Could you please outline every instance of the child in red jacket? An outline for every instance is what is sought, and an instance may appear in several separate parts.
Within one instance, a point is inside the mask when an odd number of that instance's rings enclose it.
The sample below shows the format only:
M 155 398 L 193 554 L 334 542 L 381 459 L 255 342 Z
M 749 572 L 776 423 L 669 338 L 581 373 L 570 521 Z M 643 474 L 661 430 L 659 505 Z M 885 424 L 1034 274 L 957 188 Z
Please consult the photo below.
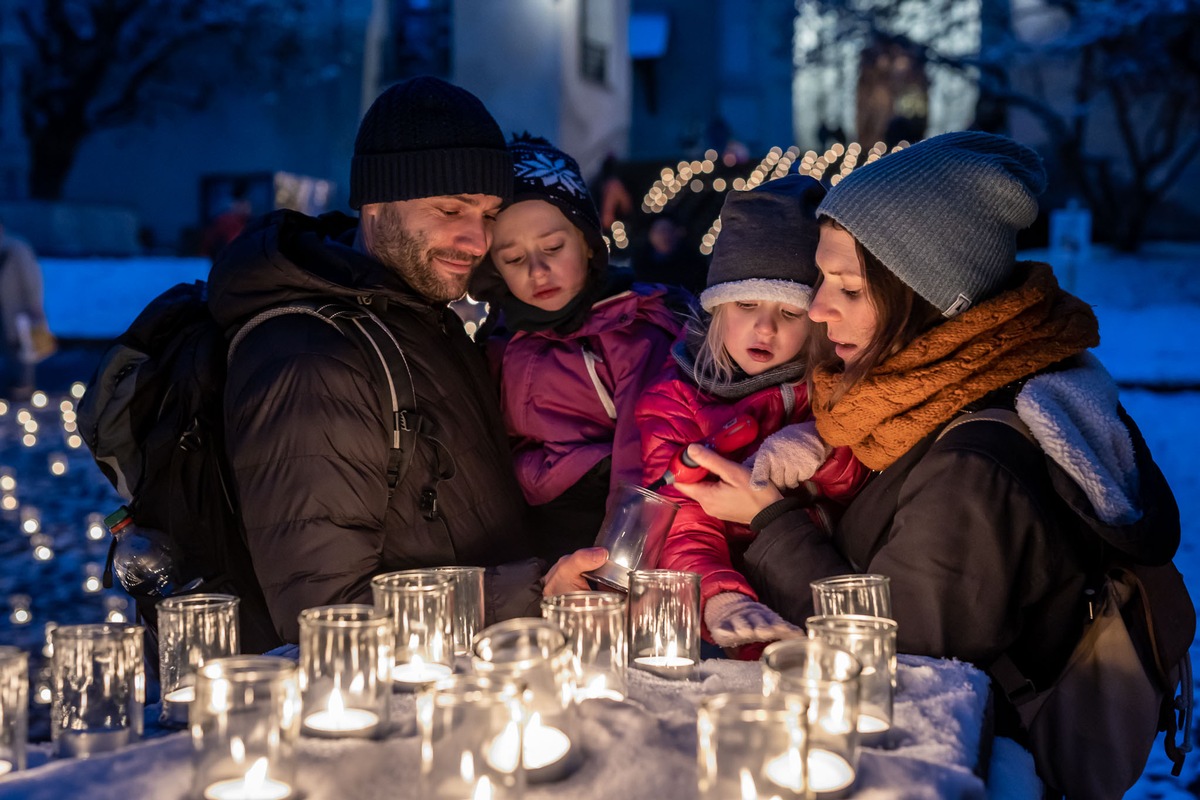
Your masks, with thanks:
M 721 215 L 722 226 L 700 301 L 706 315 L 689 325 L 671 353 L 676 364 L 646 391 L 634 410 L 642 438 L 645 483 L 661 478 L 680 449 L 709 437 L 738 415 L 750 416 L 757 424 L 759 437 L 727 458 L 754 459 L 752 481 L 763 487 L 769 479 L 783 490 L 807 495 L 813 500 L 809 513 L 830 530 L 829 509 L 852 499 L 869 474 L 846 448 L 831 449 L 817 436 L 807 396 L 805 355 L 810 323 L 806 312 L 818 274 L 814 258 L 819 234 L 815 211 L 826 191 L 817 180 L 794 174 L 727 197 Z M 657 566 L 700 573 L 704 638 L 744 657 L 758 657 L 759 644 L 798 634 L 798 629 L 761 604 L 739 568 L 740 557 L 753 535 L 748 527 L 711 518 L 694 502 L 668 487 L 664 492 L 681 504 Z

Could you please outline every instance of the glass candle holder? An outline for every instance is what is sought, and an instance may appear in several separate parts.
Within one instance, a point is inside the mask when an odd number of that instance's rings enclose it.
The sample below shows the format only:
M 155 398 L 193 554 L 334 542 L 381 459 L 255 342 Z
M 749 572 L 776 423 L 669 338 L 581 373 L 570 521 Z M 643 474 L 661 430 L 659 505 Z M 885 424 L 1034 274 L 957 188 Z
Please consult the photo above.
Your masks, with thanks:
M 145 699 L 145 676 L 143 660 L 143 629 L 141 625 L 103 624 L 61 625 L 53 630 L 51 735 L 58 756 L 85 757 L 115 750 L 139 738 L 143 731 L 143 711 Z
M 269 656 L 237 656 L 211 660 L 196 672 L 196 696 L 191 709 L 190 724 L 194 761 L 193 796 L 205 800 L 284 800 L 295 796 L 295 747 L 300 731 L 300 701 L 297 664 L 289 659 Z
M 393 633 L 391 620 L 376 608 L 366 605 L 335 605 L 304 610 L 299 616 L 299 681 L 303 704 L 303 734 L 331 738 L 347 737 L 370 738 L 386 732 L 391 685 Z
M 886 618 L 856 615 L 811 617 L 806 622 L 808 636 L 828 643 L 853 653 L 861 663 L 859 713 L 857 726 L 861 743 L 876 744 L 892 727 L 896 669 L 896 648 L 897 622 Z
M 525 786 L 522 749 L 523 733 L 527 715 L 520 690 L 502 681 L 479 675 L 454 675 L 423 688 L 416 698 L 416 715 L 421 741 L 421 764 L 422 796 L 431 800 L 460 800 L 464 798 L 520 798 Z
M 582 761 L 582 750 L 577 733 L 574 677 L 564 635 L 546 619 L 518 618 L 485 628 L 474 640 L 472 661 L 475 672 L 493 682 L 499 689 L 520 694 L 528 712 L 521 740 L 522 760 L 529 783 L 553 782 L 571 774 Z M 496 755 L 514 752 L 516 729 L 510 729 L 491 746 Z
M 816 616 L 840 615 L 859 615 L 893 619 L 890 589 L 890 577 L 878 574 L 850 574 L 830 577 L 810 582 Z
M 541 603 L 542 615 L 564 634 L 574 676 L 576 699 L 603 698 L 623 700 L 627 690 L 628 645 L 626 636 L 627 616 L 626 597 L 605 592 L 578 592 L 544 598 Z
M 802 800 L 810 797 L 807 775 L 808 740 L 807 697 L 798 693 L 778 692 L 768 697 L 760 694 L 723 693 L 704 697 L 699 705 L 697 719 L 698 749 L 698 789 L 701 800 L 727 800 L 731 798 L 746 800 Z
M 159 675 L 162 703 L 160 722 L 169 726 L 185 726 L 188 721 L 188 710 L 195 696 L 195 675 L 197 670 L 212 659 L 239 654 L 239 630 L 238 607 L 241 599 L 232 595 L 211 593 L 169 597 L 156 604 L 159 636 Z
M 642 568 L 651 568 L 656 565 L 668 532 L 680 505 L 643 487 L 621 483 L 602 524 L 595 543 L 608 551 L 608 559 L 601 567 L 587 574 L 596 581 L 622 592 L 628 591 L 630 571 Z
M 393 679 L 393 689 L 410 692 L 453 673 L 453 621 L 451 609 L 451 582 L 448 577 L 433 570 L 406 570 L 379 575 L 371 580 L 375 607 L 391 619 L 395 638 Z
M 26 765 L 26 751 L 29 691 L 28 655 L 17 647 L 0 646 L 0 776 L 15 770 L 23 770 Z
M 772 643 L 762 654 L 763 692 L 768 697 L 779 691 L 803 694 L 808 700 L 808 737 L 809 751 L 807 759 L 809 785 L 814 797 L 822 800 L 844 797 L 850 792 L 857 774 L 858 756 L 857 720 L 859 709 L 859 681 L 862 668 L 857 658 L 848 651 L 815 639 L 795 639 Z
M 447 576 L 452 582 L 452 596 L 453 638 L 455 655 L 469 655 L 473 638 L 483 627 L 485 618 L 484 589 L 485 568 L 470 566 L 446 566 L 433 568 L 435 572 Z
M 632 665 L 670 679 L 688 680 L 694 676 L 700 660 L 700 576 L 695 573 L 664 570 L 638 571 L 630 573 L 629 604 L 630 656 Z

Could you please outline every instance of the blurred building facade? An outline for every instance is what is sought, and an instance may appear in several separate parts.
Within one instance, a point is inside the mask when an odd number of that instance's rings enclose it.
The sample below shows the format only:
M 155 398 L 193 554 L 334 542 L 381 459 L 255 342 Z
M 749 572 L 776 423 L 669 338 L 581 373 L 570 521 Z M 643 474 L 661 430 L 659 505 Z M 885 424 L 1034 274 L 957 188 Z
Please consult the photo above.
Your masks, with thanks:
M 239 85 L 226 85 L 205 110 L 98 133 L 85 142 L 64 191 L 64 201 L 93 208 L 119 207 L 138 229 L 141 248 L 188 253 L 210 211 L 205 188 L 215 179 L 284 174 L 319 184 L 330 208 L 344 208 L 348 167 L 358 122 L 370 101 L 387 85 L 414 74 L 437 74 L 473 90 L 493 111 L 506 135 L 526 130 L 548 138 L 577 157 L 586 175 L 593 176 L 610 153 L 623 161 L 669 166 L 706 157 L 711 150 L 751 169 L 773 147 L 820 151 L 836 142 L 914 139 L 974 124 L 979 94 L 969 78 L 936 64 L 925 64 L 901 44 L 837 33 L 833 50 L 814 55 L 831 22 L 827 15 L 794 0 L 308 0 L 300 26 L 306 69 L 301 81 L 281 62 L 277 86 L 266 92 Z M 23 49 L 12 18 L 21 0 L 0 0 L 0 204 L 18 198 L 27 152 L 21 136 L 17 63 Z M 969 53 L 988 38 L 978 2 L 951 3 L 962 16 L 953 41 L 939 40 L 938 47 Z M 1036 126 L 1016 111 L 1004 123 L 1022 141 L 1039 144 Z M 927 27 L 916 13 L 904 36 L 918 43 Z M 628 188 L 638 203 L 659 170 Z

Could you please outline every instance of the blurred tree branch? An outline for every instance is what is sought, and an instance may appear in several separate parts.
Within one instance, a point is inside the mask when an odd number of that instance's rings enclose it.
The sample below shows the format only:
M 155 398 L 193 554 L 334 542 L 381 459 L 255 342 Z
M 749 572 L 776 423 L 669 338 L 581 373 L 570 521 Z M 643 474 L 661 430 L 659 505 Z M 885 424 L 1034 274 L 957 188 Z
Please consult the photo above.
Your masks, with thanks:
M 30 144 L 30 196 L 49 200 L 60 197 L 82 143 L 97 132 L 136 123 L 151 123 L 157 118 L 177 111 L 204 109 L 220 86 L 275 88 L 280 82 L 303 79 L 315 64 L 303 64 L 302 21 L 308 0 L 30 0 L 18 10 L 18 20 L 29 43 L 29 56 L 24 65 L 22 85 L 23 124 Z
M 1044 130 L 1069 192 L 1080 195 L 1094 212 L 1096 230 L 1106 232 L 1118 247 L 1131 251 L 1141 244 L 1150 215 L 1200 149 L 1200 0 L 1042 0 L 1039 5 L 1023 4 L 1015 17 L 1009 0 L 982 0 L 980 46 L 974 53 L 948 53 L 941 46 L 964 21 L 962 10 L 975 5 L 955 0 L 798 0 L 798 8 L 814 7 L 830 21 L 810 52 L 809 63 L 834 59 L 841 43 L 853 38 L 863 42 L 901 40 L 918 49 L 928 63 L 943 65 L 976 77 L 980 92 L 976 124 L 986 129 L 1003 128 L 1008 110 L 1019 108 L 1031 115 Z

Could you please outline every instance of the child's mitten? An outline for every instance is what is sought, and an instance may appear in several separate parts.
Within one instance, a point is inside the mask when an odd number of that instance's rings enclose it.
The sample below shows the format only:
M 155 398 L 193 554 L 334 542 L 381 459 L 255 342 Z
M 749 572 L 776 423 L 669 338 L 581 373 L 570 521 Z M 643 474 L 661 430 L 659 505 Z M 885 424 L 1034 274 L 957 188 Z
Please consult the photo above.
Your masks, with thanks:
M 722 592 L 709 599 L 704 607 L 704 619 L 714 643 L 725 648 L 755 642 L 767 642 L 804 635 L 801 629 L 789 623 L 769 608 L 738 592 Z
M 798 487 L 816 472 L 833 451 L 817 434 L 815 421 L 810 420 L 784 427 L 766 438 L 752 458 L 751 486 L 755 489 L 763 489 L 770 483 L 782 490 Z

